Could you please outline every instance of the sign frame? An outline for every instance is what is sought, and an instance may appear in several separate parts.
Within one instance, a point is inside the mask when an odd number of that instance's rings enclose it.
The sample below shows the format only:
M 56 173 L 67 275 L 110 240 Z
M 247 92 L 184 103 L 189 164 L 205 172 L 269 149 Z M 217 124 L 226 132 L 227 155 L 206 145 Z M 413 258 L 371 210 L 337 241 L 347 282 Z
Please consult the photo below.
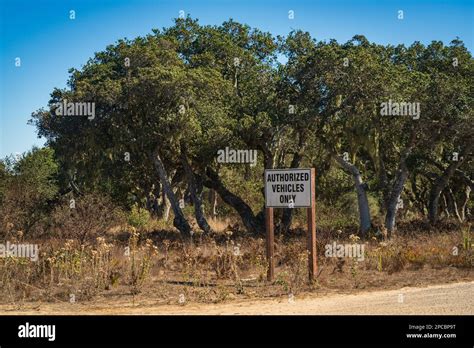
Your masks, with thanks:
M 317 259 L 316 236 L 316 226 L 315 219 L 316 215 L 315 204 L 315 168 L 289 168 L 287 169 L 265 169 L 265 216 L 266 238 L 266 255 L 268 263 L 267 277 L 268 281 L 273 281 L 275 276 L 274 241 L 274 220 L 273 207 L 266 205 L 267 201 L 267 184 L 266 180 L 267 176 L 267 171 L 288 171 L 292 169 L 295 170 L 310 170 L 310 207 L 305 206 L 301 208 L 306 208 L 307 212 L 308 230 L 307 242 L 308 262 L 308 276 L 311 283 L 317 276 L 318 270 Z M 289 209 L 299 208 L 296 206 L 286 207 Z
M 307 208 L 311 207 L 312 201 L 311 193 L 313 192 L 312 190 L 312 186 L 314 185 L 313 181 L 311 177 L 312 173 L 312 168 L 289 168 L 287 169 L 265 169 L 265 176 L 264 180 L 265 188 L 265 208 L 287 208 L 291 209 L 296 208 Z M 308 173 L 310 177 L 309 181 L 310 201 L 309 205 L 298 205 L 294 204 L 291 208 L 284 206 L 286 207 L 271 205 L 267 205 L 267 197 L 268 193 L 267 189 L 267 173 L 270 172 L 277 172 L 279 171 L 308 171 Z

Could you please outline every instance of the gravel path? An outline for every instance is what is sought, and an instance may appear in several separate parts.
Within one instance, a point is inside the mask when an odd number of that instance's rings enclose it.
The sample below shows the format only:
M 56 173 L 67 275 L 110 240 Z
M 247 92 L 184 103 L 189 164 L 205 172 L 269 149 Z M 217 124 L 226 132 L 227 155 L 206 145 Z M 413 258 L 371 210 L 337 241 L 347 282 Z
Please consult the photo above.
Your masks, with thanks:
M 404 288 L 397 290 L 374 291 L 348 295 L 330 295 L 319 297 L 308 295 L 302 298 L 296 296 L 292 299 L 284 298 L 261 300 L 231 301 L 219 304 L 159 305 L 148 303 L 133 306 L 131 303 L 116 301 L 108 303 L 86 304 L 40 304 L 42 306 L 26 305 L 21 310 L 10 305 L 0 305 L 0 314 L 131 314 L 177 314 L 182 315 L 191 314 L 220 315 L 283 315 L 300 314 L 304 315 L 327 314 L 427 314 L 443 315 L 456 314 L 474 315 L 474 282 L 465 282 L 423 287 Z

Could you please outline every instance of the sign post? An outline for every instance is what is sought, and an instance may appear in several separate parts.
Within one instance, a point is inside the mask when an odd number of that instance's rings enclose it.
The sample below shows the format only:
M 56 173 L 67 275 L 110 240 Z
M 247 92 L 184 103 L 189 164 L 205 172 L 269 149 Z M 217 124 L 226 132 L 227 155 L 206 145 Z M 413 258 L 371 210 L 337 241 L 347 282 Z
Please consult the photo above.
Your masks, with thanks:
M 317 274 L 317 265 L 316 242 L 316 233 L 315 216 L 316 218 L 315 209 L 315 170 L 313 167 L 311 170 L 311 207 L 307 208 L 308 235 L 308 258 L 309 280 L 313 281 Z
M 274 230 L 273 213 L 273 209 L 274 208 L 270 207 L 266 209 L 265 219 L 266 221 L 266 254 L 268 262 L 268 266 L 267 277 L 268 281 L 274 281 Z
M 294 168 L 292 169 L 271 169 L 265 170 L 265 198 L 266 212 L 265 216 L 266 224 L 266 235 L 268 268 L 267 279 L 272 282 L 274 278 L 274 231 L 273 208 L 307 208 L 308 228 L 307 248 L 308 252 L 308 261 L 309 279 L 313 281 L 317 274 L 316 232 L 315 217 L 315 168 L 307 169 Z

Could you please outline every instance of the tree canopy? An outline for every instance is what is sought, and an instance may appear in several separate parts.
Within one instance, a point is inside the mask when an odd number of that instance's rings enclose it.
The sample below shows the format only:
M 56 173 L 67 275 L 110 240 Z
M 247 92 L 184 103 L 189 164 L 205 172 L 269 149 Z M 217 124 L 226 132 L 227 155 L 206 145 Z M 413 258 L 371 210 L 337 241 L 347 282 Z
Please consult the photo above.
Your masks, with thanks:
M 460 39 L 455 39 L 448 46 L 437 40 L 426 46 L 416 41 L 410 47 L 374 44 L 359 34 L 346 43 L 316 41 L 309 33 L 296 30 L 284 38 L 229 20 L 218 26 L 200 25 L 196 19 L 176 19 L 174 26 L 131 40 L 121 40 L 94 55 L 80 70 L 71 69 L 68 88 L 53 90 L 48 107 L 32 113 L 32 121 L 57 158 L 62 185 L 74 185 L 80 191 L 102 191 L 129 208 L 136 202 L 145 205 L 150 196 L 171 202 L 177 227 L 186 235 L 190 231 L 175 198 L 186 190 L 190 195 L 199 225 L 203 230 L 208 229 L 201 204 L 203 188 L 216 192 L 225 203 L 234 209 L 247 229 L 254 233 L 263 233 L 263 170 L 267 168 L 317 167 L 317 197 L 329 204 L 345 192 L 356 192 L 361 232 L 365 233 L 372 227 L 374 218 L 368 206 L 372 196 L 379 206 L 387 231 L 394 232 L 397 213 L 403 209 L 411 209 L 437 223 L 440 197 L 446 197 L 462 220 L 470 206 L 469 193 L 472 188 L 473 100 L 473 58 Z M 225 147 L 258 150 L 257 166 L 217 163 L 217 152 Z M 64 99 L 70 102 L 94 102 L 95 118 L 58 116 L 55 110 Z M 288 230 L 293 210 L 285 208 L 281 217 L 281 227 Z

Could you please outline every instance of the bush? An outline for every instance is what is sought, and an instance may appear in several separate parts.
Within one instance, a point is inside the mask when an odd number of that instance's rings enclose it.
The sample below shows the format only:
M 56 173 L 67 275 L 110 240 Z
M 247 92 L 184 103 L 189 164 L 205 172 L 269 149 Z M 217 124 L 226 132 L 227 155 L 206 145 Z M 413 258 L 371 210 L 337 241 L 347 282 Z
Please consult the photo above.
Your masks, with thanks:
M 139 206 L 135 203 L 132 207 L 131 211 L 128 216 L 128 223 L 132 226 L 140 230 L 144 228 L 149 223 L 150 219 L 150 215 L 149 211 L 143 208 L 137 207 Z
M 70 238 L 78 240 L 81 244 L 87 242 L 94 240 L 98 237 L 104 236 L 108 229 L 124 223 L 123 214 L 122 210 L 113 204 L 109 197 L 99 194 L 86 194 L 77 198 L 63 199 L 63 202 L 52 212 L 52 221 L 54 233 L 58 238 Z
M 33 148 L 32 150 L 24 154 L 20 159 L 8 158 L 4 161 L 0 162 L 0 236 L 5 237 L 11 231 L 22 231 L 25 235 L 29 236 L 41 234 L 43 225 L 48 219 L 48 215 L 50 208 L 50 203 L 58 194 L 57 176 L 58 170 L 58 165 L 55 160 L 54 155 L 54 151 L 49 148 Z M 7 229 L 6 226 L 12 226 Z

